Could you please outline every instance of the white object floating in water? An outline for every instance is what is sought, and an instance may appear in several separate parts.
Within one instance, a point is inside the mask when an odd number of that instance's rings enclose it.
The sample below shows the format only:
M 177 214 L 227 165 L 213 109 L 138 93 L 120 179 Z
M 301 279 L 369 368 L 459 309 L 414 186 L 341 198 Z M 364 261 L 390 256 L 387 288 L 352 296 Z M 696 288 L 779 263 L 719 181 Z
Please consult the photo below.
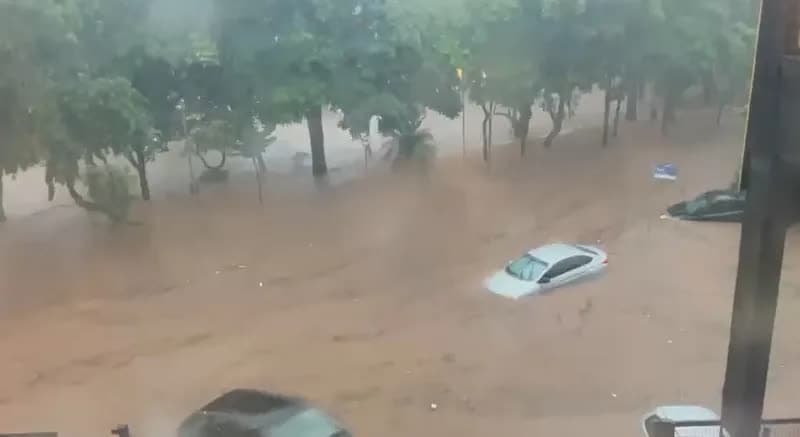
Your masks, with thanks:
M 438 409 L 438 405 L 436 403 L 432 403 L 431 405 L 430 403 L 430 408 L 433 412 L 434 411 Z
M 656 166 L 653 175 L 654 178 L 658 180 L 668 180 L 673 181 L 677 180 L 678 172 L 678 168 L 673 164 L 660 164 Z
M 263 282 L 259 282 L 259 287 L 262 288 L 263 288 Z

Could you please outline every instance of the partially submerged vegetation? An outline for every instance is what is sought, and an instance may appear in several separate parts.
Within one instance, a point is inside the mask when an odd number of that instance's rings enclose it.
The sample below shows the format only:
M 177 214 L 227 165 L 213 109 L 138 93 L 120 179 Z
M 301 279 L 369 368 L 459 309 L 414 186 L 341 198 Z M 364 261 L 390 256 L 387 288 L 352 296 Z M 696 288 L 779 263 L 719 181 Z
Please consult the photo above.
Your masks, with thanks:
M 523 157 L 527 153 L 530 122 L 538 105 L 550 119 L 552 128 L 543 145 L 552 146 L 570 115 L 577 111 L 581 94 L 597 88 L 606 93 L 602 145 L 616 135 L 623 105 L 627 121 L 639 118 L 639 104 L 645 93 L 662 105 L 650 111 L 661 120 L 665 134 L 674 122 L 682 97 L 692 86 L 701 89 L 704 101 L 721 109 L 746 93 L 757 11 L 756 0 L 600 0 L 451 0 L 443 2 L 420 0 L 279 0 L 263 2 L 208 0 L 45 0 L 30 2 L 0 0 L 0 133 L 0 178 L 45 162 L 51 199 L 57 183 L 65 185 L 78 203 L 86 206 L 75 186 L 81 171 L 120 156 L 135 170 L 142 200 L 151 199 L 147 167 L 171 140 L 180 140 L 211 169 L 222 170 L 230 154 L 252 159 L 260 188 L 265 165 L 262 155 L 277 124 L 306 122 L 314 177 L 327 175 L 322 114 L 327 107 L 342 111 L 341 126 L 357 139 L 367 136 L 370 118 L 380 117 L 379 130 L 397 141 L 397 162 L 416 157 L 425 162 L 433 158 L 431 138 L 419 130 L 420 121 L 430 109 L 452 118 L 460 115 L 466 97 L 483 108 L 483 158 L 490 161 L 495 116 L 509 118 Z M 206 151 L 220 151 L 220 161 L 208 161 Z M 115 178 L 103 178 L 99 184 L 114 184 Z

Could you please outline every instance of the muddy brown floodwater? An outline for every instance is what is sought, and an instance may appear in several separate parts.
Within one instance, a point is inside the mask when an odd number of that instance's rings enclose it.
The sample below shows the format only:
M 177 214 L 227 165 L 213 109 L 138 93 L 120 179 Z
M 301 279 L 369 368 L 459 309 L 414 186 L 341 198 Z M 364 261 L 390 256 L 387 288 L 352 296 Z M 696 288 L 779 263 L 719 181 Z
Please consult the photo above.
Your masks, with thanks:
M 382 173 L 322 192 L 286 195 L 271 190 L 263 207 L 257 206 L 249 179 L 207 189 L 198 197 L 164 196 L 136 212 L 147 224 L 116 230 L 74 208 L 61 207 L 8 222 L 0 231 L 0 432 L 55 430 L 68 437 L 105 436 L 116 423 L 129 423 L 136 437 L 170 437 L 181 419 L 228 388 L 251 387 L 300 395 L 336 414 L 359 436 L 452 436 L 579 435 L 588 431 L 616 436 L 637 436 L 639 416 L 660 403 L 694 403 L 717 409 L 724 367 L 738 245 L 737 224 L 691 224 L 658 220 L 664 205 L 731 182 L 741 149 L 741 121 L 732 117 L 721 129 L 712 128 L 712 114 L 686 115 L 670 140 L 659 137 L 658 127 L 644 122 L 623 125 L 622 136 L 606 150 L 599 147 L 597 129 L 582 130 L 565 135 L 550 151 L 535 147 L 524 161 L 514 147 L 498 149 L 491 168 L 459 157 L 443 159 L 428 182 Z M 533 246 L 558 240 L 598 243 L 610 253 L 610 271 L 601 279 L 514 303 L 481 290 L 481 280 L 506 260 Z M 767 405 L 769 415 L 797 415 L 791 405 L 800 386 L 798 371 L 800 271 L 795 268 L 800 252 L 793 232 L 788 245 Z M 681 170 L 677 183 L 655 182 L 651 177 L 653 164 L 673 161 Z

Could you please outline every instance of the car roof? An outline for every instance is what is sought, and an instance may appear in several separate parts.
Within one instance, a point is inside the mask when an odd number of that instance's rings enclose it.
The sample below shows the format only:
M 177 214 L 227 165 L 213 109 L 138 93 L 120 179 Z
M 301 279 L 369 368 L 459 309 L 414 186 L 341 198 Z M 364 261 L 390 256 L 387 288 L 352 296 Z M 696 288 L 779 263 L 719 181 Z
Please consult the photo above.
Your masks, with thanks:
M 182 437 L 213 436 L 227 435 L 239 436 L 252 434 L 240 430 L 269 430 L 268 436 L 285 437 L 300 435 L 311 430 L 315 431 L 313 435 L 323 435 L 328 436 L 344 430 L 335 418 L 297 398 L 259 390 L 237 389 L 226 393 L 217 398 L 184 420 L 180 426 L 178 435 Z M 228 432 L 230 426 L 236 432 Z M 265 435 L 262 431 L 255 435 Z
M 572 245 L 559 243 L 542 246 L 528 252 L 529 255 L 534 257 L 549 264 L 553 264 L 563 259 L 574 256 L 583 255 L 590 256 L 587 252 L 583 251 Z
M 710 421 L 719 420 L 719 416 L 713 411 L 705 407 L 690 405 L 674 405 L 670 406 L 663 406 L 659 407 L 652 413 L 658 416 L 659 418 L 675 422 L 688 421 Z
M 700 194 L 695 199 L 703 198 L 714 199 L 720 199 L 743 200 L 745 196 L 745 194 L 741 192 L 729 190 L 713 190 Z
M 289 407 L 304 407 L 303 402 L 299 399 L 274 393 L 264 391 L 248 389 L 235 389 L 224 394 L 215 399 L 200 410 L 205 412 L 247 414 L 264 414 L 272 411 Z
M 645 417 L 657 416 L 660 420 L 672 422 L 678 422 L 707 421 L 712 422 L 720 420 L 719 416 L 713 411 L 705 407 L 690 405 L 673 405 L 659 407 Z M 720 426 L 711 425 L 713 426 L 681 426 L 675 428 L 675 437 L 696 437 L 719 436 Z M 645 434 L 650 437 L 645 428 Z M 728 437 L 728 432 L 723 434 Z

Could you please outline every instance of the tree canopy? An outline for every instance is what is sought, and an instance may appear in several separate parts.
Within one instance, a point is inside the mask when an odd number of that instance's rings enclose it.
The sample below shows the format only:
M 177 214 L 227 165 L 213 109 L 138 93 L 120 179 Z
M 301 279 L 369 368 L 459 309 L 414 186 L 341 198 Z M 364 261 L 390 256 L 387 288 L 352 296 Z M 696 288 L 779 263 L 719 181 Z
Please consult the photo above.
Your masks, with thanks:
M 306 122 L 315 177 L 327 174 L 322 116 L 330 108 L 342 112 L 341 124 L 355 139 L 367 135 L 370 119 L 378 115 L 382 132 L 408 143 L 410 137 L 431 142 L 419 129 L 427 110 L 453 118 L 460 114 L 462 93 L 484 109 L 484 158 L 490 158 L 493 119 L 497 114 L 510 120 L 524 156 L 534 107 L 541 107 L 553 123 L 544 145 L 551 145 L 578 104 L 580 95 L 597 87 L 606 93 L 606 126 L 611 102 L 627 103 L 627 120 L 636 120 L 641 90 L 651 87 L 660 98 L 664 131 L 673 121 L 685 90 L 696 86 L 721 109 L 746 91 L 757 13 L 757 0 L 89 0 L 0 1 L 0 177 L 46 162 L 51 196 L 56 182 L 67 184 L 72 195 L 81 169 L 116 156 L 128 161 L 138 174 L 141 198 L 150 199 L 146 165 L 173 139 L 193 138 L 196 151 L 232 149 L 263 164 L 262 154 L 273 125 Z

